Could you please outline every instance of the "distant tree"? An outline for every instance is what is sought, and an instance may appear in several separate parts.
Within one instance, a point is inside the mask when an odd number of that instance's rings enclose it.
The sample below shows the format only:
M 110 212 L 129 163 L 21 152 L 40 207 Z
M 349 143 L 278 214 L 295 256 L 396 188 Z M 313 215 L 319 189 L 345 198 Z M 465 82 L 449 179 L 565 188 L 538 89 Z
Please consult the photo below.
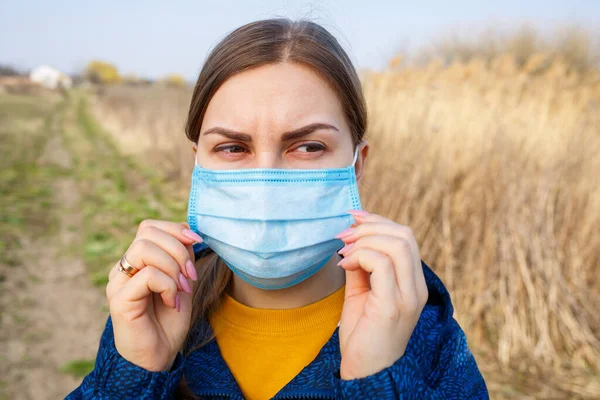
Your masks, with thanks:
M 19 76 L 23 75 L 21 72 L 11 66 L 5 65 L 1 65 L 0 63 L 0 76 Z
M 89 80 L 94 83 L 101 84 L 111 84 L 120 82 L 121 78 L 117 69 L 114 65 L 102 61 L 94 60 L 89 62 L 86 71 L 86 75 Z

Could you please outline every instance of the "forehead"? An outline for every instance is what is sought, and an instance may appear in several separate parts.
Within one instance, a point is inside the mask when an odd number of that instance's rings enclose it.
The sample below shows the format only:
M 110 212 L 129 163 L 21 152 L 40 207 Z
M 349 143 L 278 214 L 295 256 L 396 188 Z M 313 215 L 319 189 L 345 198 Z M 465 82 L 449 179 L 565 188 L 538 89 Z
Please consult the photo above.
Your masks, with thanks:
M 336 94 L 322 77 L 309 67 L 295 63 L 280 63 L 260 66 L 234 75 L 221 85 L 211 100 L 207 108 L 202 125 L 202 130 L 208 129 L 212 126 L 226 125 L 227 128 L 259 131 L 263 128 L 277 130 L 293 128 L 303 123 L 317 119 L 321 122 L 336 123 L 341 129 L 344 125 L 343 110 Z

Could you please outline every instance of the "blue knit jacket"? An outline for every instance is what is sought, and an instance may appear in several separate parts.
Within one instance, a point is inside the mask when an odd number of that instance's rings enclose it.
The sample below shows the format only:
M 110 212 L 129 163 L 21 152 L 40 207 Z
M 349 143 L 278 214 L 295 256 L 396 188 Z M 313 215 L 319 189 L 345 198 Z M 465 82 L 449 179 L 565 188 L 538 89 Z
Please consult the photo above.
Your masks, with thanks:
M 392 365 L 370 376 L 349 380 L 342 380 L 339 374 L 341 358 L 338 333 L 338 327 L 313 361 L 279 391 L 272 399 L 489 399 L 488 390 L 474 358 L 470 351 L 463 331 L 453 317 L 453 307 L 448 293 L 440 278 L 422 261 L 423 270 L 429 293 L 429 297 L 409 341 L 404 355 Z M 201 399 L 244 399 L 243 393 L 221 355 L 215 339 L 184 357 L 180 351 L 170 371 L 151 372 L 139 367 L 120 356 L 115 347 L 111 320 L 109 316 L 101 339 L 94 369 L 83 380 L 80 386 L 65 398 L 70 399 L 171 399 L 180 379 L 184 375 L 191 390 Z

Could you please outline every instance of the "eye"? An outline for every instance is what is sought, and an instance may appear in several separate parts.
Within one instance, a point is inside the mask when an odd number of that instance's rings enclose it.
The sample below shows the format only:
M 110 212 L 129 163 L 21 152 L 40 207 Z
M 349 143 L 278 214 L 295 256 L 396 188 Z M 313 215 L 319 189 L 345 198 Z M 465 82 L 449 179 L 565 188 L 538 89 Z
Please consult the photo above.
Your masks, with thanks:
M 215 148 L 214 151 L 215 152 L 233 153 L 237 153 L 244 152 L 245 150 L 244 146 L 238 145 L 226 145 L 228 146 L 223 146 Z
M 297 149 L 305 148 L 307 150 L 302 150 L 299 152 L 315 152 L 326 149 L 326 147 L 319 143 L 313 142 L 311 143 L 305 143 L 301 145 L 296 148 Z

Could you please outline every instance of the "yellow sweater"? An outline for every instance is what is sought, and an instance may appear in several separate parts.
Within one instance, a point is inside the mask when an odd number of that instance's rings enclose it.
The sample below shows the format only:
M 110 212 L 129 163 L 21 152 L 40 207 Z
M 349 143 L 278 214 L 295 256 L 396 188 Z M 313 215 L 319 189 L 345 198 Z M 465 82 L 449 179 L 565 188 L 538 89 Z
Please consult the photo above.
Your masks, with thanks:
M 270 399 L 316 357 L 318 353 L 334 332 L 340 319 L 344 300 L 345 286 L 342 286 L 339 290 L 318 301 L 305 306 L 293 309 L 262 309 L 249 307 L 235 300 L 225 292 L 222 303 L 218 310 L 209 317 L 210 324 L 215 333 L 217 343 L 224 359 L 247 399 L 255 400 Z

